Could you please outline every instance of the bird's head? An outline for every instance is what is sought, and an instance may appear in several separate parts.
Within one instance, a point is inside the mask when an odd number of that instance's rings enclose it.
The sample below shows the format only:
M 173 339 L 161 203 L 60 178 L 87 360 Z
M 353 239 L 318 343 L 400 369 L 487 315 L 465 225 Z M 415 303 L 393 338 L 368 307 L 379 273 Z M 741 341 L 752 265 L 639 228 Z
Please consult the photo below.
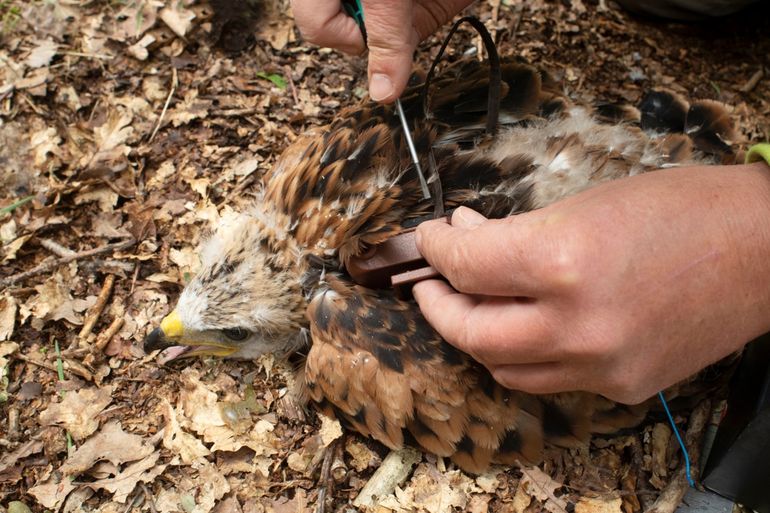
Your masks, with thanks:
M 294 352 L 304 341 L 305 304 L 293 256 L 275 249 L 268 238 L 264 224 L 257 215 L 250 213 L 231 216 L 222 220 L 211 238 L 205 242 L 200 253 L 201 269 L 183 291 L 174 310 L 163 319 L 160 326 L 147 335 L 144 346 L 146 352 L 162 348 L 161 363 L 180 357 L 208 355 L 244 359 L 254 358 L 268 352 L 281 356 Z

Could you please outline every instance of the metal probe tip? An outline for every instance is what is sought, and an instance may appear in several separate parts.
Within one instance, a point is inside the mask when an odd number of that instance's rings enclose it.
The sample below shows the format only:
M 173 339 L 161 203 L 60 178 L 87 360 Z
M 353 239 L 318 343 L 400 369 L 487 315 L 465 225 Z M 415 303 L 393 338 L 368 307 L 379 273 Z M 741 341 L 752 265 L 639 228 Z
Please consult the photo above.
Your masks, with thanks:
M 413 163 L 416 169 L 419 179 L 424 199 L 430 199 L 431 195 L 421 167 L 411 134 L 409 126 L 406 119 L 400 99 L 396 99 L 395 103 L 396 109 L 402 125 L 403 131 Z

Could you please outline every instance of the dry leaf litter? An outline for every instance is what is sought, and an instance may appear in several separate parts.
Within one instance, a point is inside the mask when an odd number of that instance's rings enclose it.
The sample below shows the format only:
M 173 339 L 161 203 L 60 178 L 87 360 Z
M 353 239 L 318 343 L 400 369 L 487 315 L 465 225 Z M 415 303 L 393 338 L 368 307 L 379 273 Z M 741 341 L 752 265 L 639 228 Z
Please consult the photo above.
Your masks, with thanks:
M 141 350 L 143 336 L 167 311 L 197 266 L 196 246 L 217 219 L 250 203 L 253 184 L 292 140 L 310 126 L 323 124 L 365 95 L 365 60 L 304 44 L 296 31 L 287 1 L 45 1 L 0 1 L 0 232 L 2 267 L 0 278 L 0 512 L 56 511 L 230 513 L 325 511 L 526 512 L 623 513 L 672 510 L 682 495 L 681 457 L 668 424 L 656 418 L 634 432 L 594 440 L 590 450 L 549 450 L 540 467 L 494 468 L 482 476 L 468 476 L 442 460 L 410 449 L 392 453 L 291 400 L 292 368 L 267 356 L 258 362 L 186 361 L 163 368 Z M 647 87 L 664 86 L 698 97 L 716 98 L 734 106 L 745 141 L 766 139 L 770 130 L 770 51 L 768 10 L 702 28 L 634 19 L 604 1 L 487 1 L 471 8 L 495 34 L 502 55 L 517 55 L 551 69 L 569 94 L 587 100 L 602 99 L 636 102 Z M 689 439 L 695 456 L 711 407 L 702 403 L 689 420 Z M 478 39 L 462 31 L 450 47 L 454 58 L 479 52 Z M 423 44 L 417 58 L 424 66 L 437 51 L 438 37 Z M 678 417 L 682 430 L 688 427 L 686 415 Z

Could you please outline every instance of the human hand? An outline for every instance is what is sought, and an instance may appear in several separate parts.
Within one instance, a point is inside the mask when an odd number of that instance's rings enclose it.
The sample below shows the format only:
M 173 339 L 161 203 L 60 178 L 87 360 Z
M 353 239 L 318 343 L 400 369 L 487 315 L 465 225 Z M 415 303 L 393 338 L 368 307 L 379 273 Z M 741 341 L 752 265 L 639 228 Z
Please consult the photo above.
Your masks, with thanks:
M 368 41 L 369 54 L 368 73 L 370 98 L 375 101 L 389 103 L 399 97 L 406 86 L 411 70 L 414 51 L 418 43 L 424 39 L 470 4 L 474 0 L 394 0 L 390 1 L 362 0 Z M 291 0 L 296 23 L 305 39 L 318 45 L 330 47 L 352 54 L 361 54 L 366 48 L 360 30 L 354 20 L 344 13 L 339 0 Z
M 720 166 L 664 170 L 606 183 L 544 208 L 505 219 L 489 220 L 468 208 L 457 209 L 449 223 L 425 222 L 417 230 L 418 249 L 451 284 L 436 279 L 416 284 L 413 294 L 426 318 L 446 340 L 484 364 L 502 385 L 534 394 L 578 390 L 594 392 L 624 403 L 638 403 L 727 355 L 770 328 L 770 175 L 766 165 Z

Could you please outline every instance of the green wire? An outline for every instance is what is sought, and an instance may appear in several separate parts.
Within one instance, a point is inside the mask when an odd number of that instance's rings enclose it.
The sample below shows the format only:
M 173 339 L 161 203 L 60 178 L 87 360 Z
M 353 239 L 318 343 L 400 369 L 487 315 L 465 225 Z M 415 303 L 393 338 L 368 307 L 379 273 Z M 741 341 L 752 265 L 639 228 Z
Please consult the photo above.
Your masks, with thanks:
M 347 14 L 352 17 L 362 30 L 364 26 L 364 13 L 362 5 L 360 0 L 347 0 L 343 2 L 343 6 Z

